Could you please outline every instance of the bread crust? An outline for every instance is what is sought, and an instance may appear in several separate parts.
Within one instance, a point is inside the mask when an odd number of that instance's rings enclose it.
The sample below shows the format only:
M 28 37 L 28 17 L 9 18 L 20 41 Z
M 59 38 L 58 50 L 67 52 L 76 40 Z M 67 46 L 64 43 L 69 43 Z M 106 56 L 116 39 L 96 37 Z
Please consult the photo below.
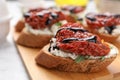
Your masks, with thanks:
M 101 39 L 103 39 L 107 42 L 115 42 L 119 36 L 115 36 L 107 34 L 100 33 L 94 29 L 91 29 L 87 27 L 86 29 L 93 33 L 98 35 Z
M 35 59 L 36 63 L 47 68 L 52 69 L 56 69 L 61 71 L 72 72 L 84 72 L 88 73 L 93 72 L 97 72 L 102 70 L 106 68 L 116 57 L 116 55 L 110 58 L 107 58 L 104 60 L 97 59 L 93 60 L 85 60 L 78 63 L 77 63 L 73 60 L 69 58 L 65 58 L 57 56 L 52 55 L 49 51 L 48 53 L 48 49 L 49 45 L 46 46 L 42 49 L 41 50 Z
M 43 34 L 37 35 L 35 35 L 29 32 L 24 28 L 22 32 L 21 31 L 20 35 L 16 41 L 16 43 L 22 45 L 23 46 L 35 48 L 41 48 L 47 44 L 48 44 L 50 40 L 52 37 L 52 35 Z
M 24 20 L 19 20 L 16 25 L 15 28 L 16 33 L 17 32 L 21 32 L 25 26 L 25 24 Z

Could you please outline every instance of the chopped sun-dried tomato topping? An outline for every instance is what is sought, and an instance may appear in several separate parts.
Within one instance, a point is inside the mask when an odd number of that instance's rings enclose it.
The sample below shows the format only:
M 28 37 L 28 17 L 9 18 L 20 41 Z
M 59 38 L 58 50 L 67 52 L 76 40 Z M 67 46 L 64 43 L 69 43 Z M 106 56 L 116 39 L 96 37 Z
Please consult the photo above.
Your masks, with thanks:
M 74 24 L 67 23 L 69 24 L 66 24 L 63 26 L 62 27 L 56 34 L 55 38 L 57 39 L 57 48 L 58 46 L 61 50 L 72 53 L 79 55 L 85 55 L 100 56 L 104 56 L 108 54 L 110 50 L 109 46 L 106 44 L 102 43 L 101 39 L 98 36 L 91 33 L 90 33 L 86 30 L 79 26 L 82 26 L 76 23 L 72 23 Z

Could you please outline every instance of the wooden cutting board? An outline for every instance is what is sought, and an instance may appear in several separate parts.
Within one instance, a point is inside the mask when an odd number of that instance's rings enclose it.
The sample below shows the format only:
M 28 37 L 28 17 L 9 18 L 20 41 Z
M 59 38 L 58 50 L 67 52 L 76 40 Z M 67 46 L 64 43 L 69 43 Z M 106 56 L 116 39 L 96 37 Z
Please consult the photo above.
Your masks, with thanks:
M 39 53 L 40 49 L 36 49 L 24 47 L 17 44 L 16 45 L 16 46 L 21 57 L 27 70 L 29 75 L 30 75 L 31 80 L 120 80 L 120 53 L 117 57 L 114 62 L 110 65 L 104 70 L 100 72 L 96 73 L 76 73 L 62 72 L 55 70 L 49 70 L 43 67 L 37 65 L 34 59 L 35 59 L 36 55 Z M 14 41 L 16 40 L 19 35 L 19 33 L 15 32 L 14 33 Z M 114 44 L 120 49 L 120 42 L 115 42 Z

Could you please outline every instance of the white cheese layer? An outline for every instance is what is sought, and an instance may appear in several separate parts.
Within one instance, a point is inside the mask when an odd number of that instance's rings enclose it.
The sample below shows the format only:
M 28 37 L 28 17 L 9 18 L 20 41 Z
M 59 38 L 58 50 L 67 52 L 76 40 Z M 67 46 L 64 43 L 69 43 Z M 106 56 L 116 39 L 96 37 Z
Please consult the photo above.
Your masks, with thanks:
M 76 59 L 77 57 L 77 55 L 69 53 L 67 53 L 63 51 L 56 49 L 54 49 L 52 48 L 56 46 L 56 39 L 54 38 L 52 38 L 51 48 L 50 51 L 53 55 L 63 57 L 69 57 L 73 59 Z
M 56 56 L 64 57 L 68 57 L 74 60 L 79 56 L 73 53 L 67 53 L 61 50 L 55 49 L 54 48 L 56 45 L 56 39 L 54 38 L 52 38 L 52 41 L 50 50 L 51 54 L 55 55 Z M 111 48 L 111 49 L 108 55 L 105 56 L 105 58 L 109 58 L 117 55 L 118 54 L 118 50 L 115 46 L 111 45 L 110 44 Z M 100 56 L 95 56 L 97 57 L 91 56 L 90 55 L 89 59 L 97 59 L 102 57 Z
M 58 31 L 61 26 L 56 24 L 56 23 L 51 26 L 51 30 L 53 34 L 54 35 L 55 35 L 57 31 Z M 66 24 L 68 22 L 66 20 L 63 20 L 58 22 L 59 23 L 62 25 Z
M 111 35 L 115 35 L 113 36 L 117 35 L 116 36 L 118 35 L 119 37 L 120 33 L 120 25 L 117 25 L 115 29 L 112 31 Z M 100 27 L 102 28 L 98 29 L 99 34 L 100 33 L 109 34 L 107 30 L 106 31 L 104 27 Z
M 117 28 L 112 31 L 112 35 L 120 35 L 120 25 L 118 25 L 115 27 Z
M 56 23 L 51 26 L 51 29 L 46 28 L 41 30 L 42 29 L 33 29 L 31 26 L 26 23 L 25 26 L 27 31 L 33 34 L 38 35 L 42 34 L 55 35 L 57 31 L 60 27 L 61 26 L 56 25 Z M 67 21 L 65 20 L 60 21 L 58 22 L 62 24 L 62 25 L 67 23 Z
M 52 33 L 48 28 L 42 29 L 44 30 L 38 29 L 32 29 L 32 27 L 30 25 L 26 24 L 25 23 L 26 30 L 31 33 L 37 35 L 41 34 L 45 34 L 52 35 Z

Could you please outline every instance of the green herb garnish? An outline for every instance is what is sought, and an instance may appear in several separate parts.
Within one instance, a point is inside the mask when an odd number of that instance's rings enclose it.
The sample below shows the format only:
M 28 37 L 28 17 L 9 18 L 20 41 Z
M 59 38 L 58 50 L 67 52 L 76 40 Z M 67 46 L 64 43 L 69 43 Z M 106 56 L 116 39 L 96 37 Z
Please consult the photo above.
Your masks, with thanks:
M 110 50 L 111 49 L 114 47 L 110 46 Z
M 62 26 L 62 23 L 59 22 L 55 24 L 58 26 Z
M 75 60 L 76 63 L 78 63 L 84 60 L 85 60 L 85 56 L 78 56 Z

